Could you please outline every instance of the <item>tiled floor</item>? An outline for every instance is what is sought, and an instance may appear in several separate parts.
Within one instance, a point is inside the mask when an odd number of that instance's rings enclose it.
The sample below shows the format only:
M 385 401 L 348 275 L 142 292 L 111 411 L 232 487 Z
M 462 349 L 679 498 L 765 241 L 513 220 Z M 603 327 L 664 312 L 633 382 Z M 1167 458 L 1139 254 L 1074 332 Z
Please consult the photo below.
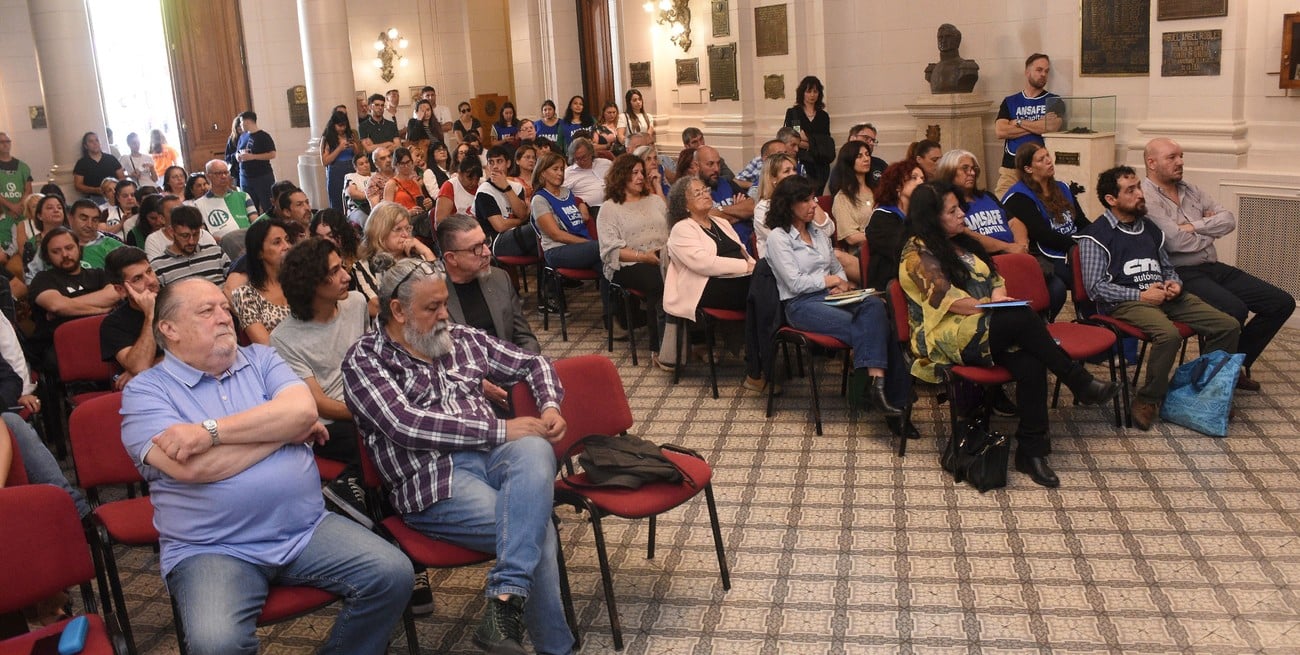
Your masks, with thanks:
M 662 519 L 656 559 L 645 560 L 646 526 L 612 519 L 606 525 L 628 654 L 1009 653 L 1300 653 L 1300 436 L 1300 334 L 1286 330 L 1254 370 L 1265 392 L 1239 396 L 1229 439 L 1212 439 L 1166 424 L 1149 433 L 1114 428 L 1107 410 L 1066 408 L 1053 412 L 1054 466 L 1063 480 L 1060 489 L 1046 491 L 1013 471 L 1008 488 L 983 494 L 951 482 L 937 466 L 938 434 L 945 434 L 945 411 L 923 392 L 918 423 L 924 435 L 901 460 L 878 418 L 850 421 L 838 392 L 837 364 L 823 362 L 825 436 L 813 436 L 806 380 L 790 380 L 773 419 L 764 419 L 762 399 L 739 391 L 741 367 L 729 358 L 721 369 L 722 398 L 711 399 L 703 366 L 692 366 L 678 387 L 644 358 L 634 369 L 624 343 L 610 355 L 619 366 L 637 422 L 634 432 L 658 442 L 672 441 L 701 451 L 712 464 L 734 587 L 722 591 L 702 498 Z M 468 637 L 482 611 L 483 567 L 434 574 L 436 615 L 418 620 L 422 650 L 428 653 L 477 653 Z M 613 652 L 591 532 L 578 515 L 563 511 L 563 540 L 586 653 Z M 128 602 L 142 653 L 174 653 L 175 641 L 154 555 L 122 549 Z M 265 642 L 268 653 L 312 652 L 330 626 L 329 613 L 270 628 Z M 604 351 L 603 333 L 587 318 L 577 318 L 563 344 L 557 326 L 540 335 L 546 354 L 556 357 Z M 577 317 L 589 317 L 595 293 L 578 293 Z M 405 652 L 405 640 L 396 634 L 393 652 Z M 1004 420 L 994 426 L 1009 432 L 1014 426 Z

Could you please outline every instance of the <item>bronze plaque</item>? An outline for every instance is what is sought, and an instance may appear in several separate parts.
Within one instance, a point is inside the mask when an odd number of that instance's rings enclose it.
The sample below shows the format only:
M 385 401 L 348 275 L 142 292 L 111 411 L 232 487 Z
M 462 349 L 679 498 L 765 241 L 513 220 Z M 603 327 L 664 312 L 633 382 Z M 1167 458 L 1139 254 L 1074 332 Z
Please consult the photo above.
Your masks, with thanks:
M 310 127 L 310 119 L 308 111 L 308 102 L 306 89 L 304 85 L 297 85 L 290 88 L 286 91 L 291 127 L 296 128 Z
M 1055 164 L 1059 165 L 1078 166 L 1080 165 L 1080 153 L 1074 152 L 1069 152 L 1057 151 L 1055 154 Z
M 1158 0 L 1157 19 L 1161 21 L 1209 17 L 1219 17 L 1227 15 L 1227 0 Z
M 692 58 L 690 59 L 676 59 L 676 77 L 677 85 L 699 85 L 699 63 L 698 58 Z
M 1086 76 L 1140 76 L 1149 74 L 1150 0 L 1083 0 L 1081 19 L 1081 59 L 1080 74 Z
M 652 86 L 651 62 L 632 62 L 629 64 L 630 72 L 630 83 L 633 88 L 642 88 Z
M 32 129 L 44 129 L 48 128 L 45 107 L 43 106 L 29 106 L 29 117 Z
M 712 37 L 726 37 L 730 36 L 729 0 L 711 0 Z
M 710 79 L 710 100 L 739 100 L 738 77 L 736 54 L 737 48 L 736 43 L 717 46 L 708 46 L 708 56 Z
M 785 90 L 784 75 L 774 74 L 764 76 L 764 95 L 765 99 L 785 99 Z
M 1162 77 L 1181 76 L 1216 76 L 1220 74 L 1222 47 L 1222 30 L 1199 30 L 1197 31 L 1169 32 L 1162 34 Z
M 784 55 L 789 54 L 788 33 L 787 4 L 755 7 L 755 35 L 756 53 L 758 57 Z

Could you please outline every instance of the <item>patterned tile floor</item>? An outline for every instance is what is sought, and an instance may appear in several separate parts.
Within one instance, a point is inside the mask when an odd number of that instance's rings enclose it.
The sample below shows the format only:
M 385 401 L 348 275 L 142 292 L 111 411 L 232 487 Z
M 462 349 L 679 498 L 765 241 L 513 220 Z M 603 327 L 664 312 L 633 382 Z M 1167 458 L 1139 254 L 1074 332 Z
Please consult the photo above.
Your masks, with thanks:
M 947 479 L 937 466 L 938 435 L 946 434 L 945 411 L 923 392 L 917 420 L 925 439 L 911 443 L 907 458 L 897 458 L 880 420 L 870 417 L 850 421 L 838 392 L 838 364 L 821 361 L 826 434 L 814 436 L 806 380 L 791 380 L 772 420 L 764 418 L 762 398 L 738 390 L 742 367 L 731 358 L 720 368 L 721 399 L 711 399 L 704 367 L 692 366 L 678 387 L 644 358 L 633 368 L 625 343 L 614 350 L 641 436 L 697 448 L 712 464 L 734 587 L 722 591 L 702 499 L 661 519 L 657 557 L 645 559 L 646 526 L 617 520 L 606 522 L 627 654 L 1000 653 L 1300 653 L 1300 439 L 1295 432 L 1300 403 L 1300 333 L 1285 330 L 1254 371 L 1265 392 L 1239 396 L 1230 437 L 1219 441 L 1162 423 L 1152 433 L 1115 429 L 1106 410 L 1066 408 L 1053 412 L 1054 464 L 1063 486 L 1047 491 L 1012 471 L 1008 488 L 983 494 Z M 417 622 L 425 653 L 476 653 L 469 636 L 482 612 L 483 566 L 434 574 L 436 613 Z M 614 652 L 590 530 L 580 517 L 563 510 L 563 540 L 586 653 Z M 170 613 L 151 552 L 121 549 L 127 597 L 141 653 L 175 653 Z M 577 294 L 569 342 L 560 342 L 558 325 L 540 334 L 546 354 L 557 357 L 604 351 L 604 336 L 591 319 L 595 293 L 586 289 Z M 332 623 L 326 612 L 264 630 L 265 649 L 277 653 L 313 652 Z M 391 650 L 405 653 L 405 640 L 397 633 Z

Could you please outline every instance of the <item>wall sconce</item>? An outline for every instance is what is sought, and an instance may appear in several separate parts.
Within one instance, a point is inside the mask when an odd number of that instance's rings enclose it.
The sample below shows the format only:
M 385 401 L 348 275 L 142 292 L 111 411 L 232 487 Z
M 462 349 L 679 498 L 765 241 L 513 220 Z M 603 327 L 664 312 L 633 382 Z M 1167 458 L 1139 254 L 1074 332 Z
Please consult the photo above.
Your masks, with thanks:
M 400 67 L 408 66 L 408 60 L 398 51 L 403 50 L 408 46 L 407 38 L 401 38 L 397 29 L 393 27 L 379 34 L 373 45 L 378 55 L 373 61 L 374 67 L 381 70 L 381 78 L 386 82 L 390 82 L 394 76 L 393 66 L 396 61 Z
M 689 7 L 689 0 L 659 0 L 657 5 L 652 0 L 646 2 L 643 7 L 647 13 L 653 13 L 657 6 L 659 12 L 656 22 L 667 27 L 670 35 L 670 41 L 687 52 L 691 48 L 690 27 L 691 14 Z

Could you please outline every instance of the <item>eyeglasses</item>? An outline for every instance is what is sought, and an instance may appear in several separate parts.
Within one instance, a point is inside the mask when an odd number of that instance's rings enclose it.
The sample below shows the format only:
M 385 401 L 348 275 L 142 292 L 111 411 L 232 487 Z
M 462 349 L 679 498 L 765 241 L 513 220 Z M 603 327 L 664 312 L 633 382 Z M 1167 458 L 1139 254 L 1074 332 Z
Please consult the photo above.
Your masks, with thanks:
M 409 235 L 413 233 L 413 227 L 409 224 L 399 227 L 393 227 L 392 232 L 399 234 Z
M 958 171 L 964 173 L 973 173 L 977 175 L 981 174 L 981 169 L 979 166 L 967 165 L 963 165 L 958 167 Z
M 443 272 L 442 264 L 438 262 L 421 261 L 405 274 L 394 287 L 389 300 L 397 300 L 401 286 L 414 276 L 417 271 L 422 273 L 422 277 L 437 275 Z
M 468 252 L 478 254 L 490 252 L 492 242 L 489 240 L 485 240 L 481 242 L 474 244 L 467 248 L 453 249 L 447 249 L 447 252 Z
M 706 187 L 700 186 L 692 189 L 688 189 L 686 195 L 691 198 L 701 198 L 710 195 L 710 190 Z
M 463 109 L 459 109 L 459 113 L 465 114 L 471 112 L 471 109 L 467 108 L 461 108 Z
M 878 139 L 874 137 L 864 137 L 863 141 L 868 144 L 872 144 L 873 145 L 878 144 Z
M 411 164 L 413 163 L 413 159 L 409 158 L 396 162 L 396 165 L 404 165 Z
M 213 177 L 222 177 L 231 175 L 229 170 L 216 170 L 209 174 Z

